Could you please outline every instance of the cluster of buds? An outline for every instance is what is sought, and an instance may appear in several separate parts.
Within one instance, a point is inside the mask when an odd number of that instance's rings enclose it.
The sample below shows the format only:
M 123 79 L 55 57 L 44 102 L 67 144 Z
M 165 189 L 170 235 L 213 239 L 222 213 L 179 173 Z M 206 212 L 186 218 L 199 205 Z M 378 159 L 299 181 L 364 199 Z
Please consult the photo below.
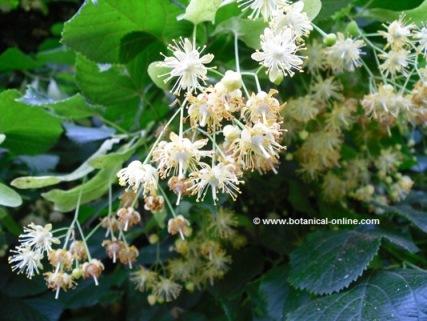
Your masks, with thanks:
M 115 264 L 118 260 L 121 264 L 129 266 L 131 270 L 139 254 L 138 249 L 133 245 L 129 245 L 126 239 L 125 234 L 129 229 L 137 225 L 141 220 L 141 215 L 134 208 L 136 201 L 137 194 L 133 191 L 123 193 L 120 199 L 120 207 L 115 215 L 112 213 L 102 219 L 101 225 L 106 231 L 105 235 L 106 239 L 101 243 L 104 248 L 108 256 Z M 146 196 L 150 198 L 154 196 Z

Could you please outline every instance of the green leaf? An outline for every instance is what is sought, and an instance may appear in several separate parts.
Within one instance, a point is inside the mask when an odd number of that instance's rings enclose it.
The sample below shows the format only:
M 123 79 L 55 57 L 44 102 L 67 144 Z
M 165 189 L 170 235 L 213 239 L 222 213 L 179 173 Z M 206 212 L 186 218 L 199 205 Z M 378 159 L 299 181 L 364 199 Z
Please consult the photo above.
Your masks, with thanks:
M 130 158 L 135 151 L 135 149 L 141 145 L 143 141 L 143 137 L 131 146 L 127 145 L 123 146 L 116 152 L 94 158 L 90 161 L 90 165 L 101 170 L 88 181 L 80 185 L 69 190 L 65 190 L 55 189 L 41 195 L 45 198 L 54 203 L 54 209 L 63 212 L 67 212 L 75 209 L 80 193 L 81 195 L 81 204 L 85 204 L 97 199 L 104 195 L 108 190 L 111 184 L 117 179 L 116 176 L 117 172 L 121 169 L 123 163 Z
M 351 4 L 354 0 L 329 0 L 325 1 L 322 1 L 322 7 L 320 13 L 319 13 L 317 18 L 320 20 L 325 19 L 330 19 L 332 15 L 336 13 L 340 10 Z
M 392 270 L 388 271 L 382 271 L 368 278 L 356 286 L 342 293 L 327 296 L 316 300 L 302 306 L 294 312 L 288 315 L 287 321 L 347 321 L 352 320 L 375 321 L 417 321 L 427 319 L 427 273 L 419 270 Z
M 86 118 L 97 114 L 98 110 L 96 107 L 89 105 L 86 101 L 84 97 L 79 94 L 60 100 L 55 100 L 44 95 L 32 87 L 28 87 L 24 96 L 17 100 L 30 106 L 38 106 L 52 112 L 58 116 L 69 120 Z
M 228 33 L 235 34 L 250 48 L 258 49 L 260 46 L 260 36 L 263 32 L 266 27 L 267 27 L 267 23 L 261 19 L 255 20 L 244 19 L 238 17 L 234 17 L 224 21 L 217 26 L 213 35 L 221 33 L 230 34 Z
M 307 16 L 311 19 L 309 20 L 313 20 L 316 18 L 320 11 L 322 7 L 322 2 L 319 0 L 303 0 L 304 4 L 304 6 L 303 11 L 307 13 Z
M 161 58 L 161 54 L 166 48 L 161 42 L 157 41 L 153 41 L 146 45 L 143 45 L 144 49 L 139 51 L 127 64 L 127 69 L 130 76 L 132 80 L 136 87 L 141 91 L 147 88 L 148 85 L 152 85 L 151 79 L 149 75 L 149 67 L 151 63 Z M 133 51 L 127 50 L 127 57 Z
M 21 234 L 22 228 L 6 210 L 5 208 L 0 208 L 0 219 L 1 225 L 7 229 L 10 233 L 16 236 L 20 235 Z
M 216 13 L 219 8 L 221 4 L 222 0 L 212 0 L 208 1 L 204 0 L 191 0 L 189 4 L 186 9 L 185 13 L 182 17 L 196 25 L 202 22 L 208 21 L 214 23 Z
M 73 65 L 75 60 L 75 53 L 72 51 L 62 46 L 57 48 L 42 51 L 37 53 L 36 58 L 37 61 L 39 65 L 52 64 L 69 65 Z
M 407 20 L 420 26 L 426 21 L 427 11 L 427 0 L 425 0 L 417 7 L 413 9 L 407 10 L 402 10 L 396 11 L 385 9 L 370 9 L 362 12 L 362 16 L 365 16 L 383 21 L 391 21 L 397 19 L 403 14 Z
M 120 43 L 123 37 L 132 32 L 139 31 L 143 31 L 150 34 L 164 42 L 169 42 L 170 40 L 189 33 L 190 29 L 190 24 L 183 21 L 179 22 L 176 18 L 180 11 L 180 9 L 168 0 L 129 0 L 125 1 L 121 0 L 105 0 L 99 1 L 95 4 L 91 1 L 86 1 L 77 14 L 64 25 L 63 38 L 62 40 L 64 44 L 83 54 L 94 61 L 106 63 L 119 63 Z
M 0 0 L 0 11 L 7 12 L 11 10 L 16 8 L 19 4 L 19 0 Z
M 378 252 L 381 240 L 378 236 L 360 232 L 355 230 L 346 230 L 342 231 L 319 231 L 309 234 L 304 242 L 301 246 L 291 253 L 290 266 L 291 266 L 289 280 L 295 287 L 319 294 L 331 293 L 341 290 L 360 277 L 363 272 Z
M 24 53 L 18 48 L 9 48 L 3 52 L 0 56 L 0 72 L 10 71 L 15 70 L 24 70 L 33 69 L 39 66 L 36 60 L 30 56 Z
M 100 147 L 90 158 L 80 165 L 77 169 L 72 172 L 68 174 L 59 175 L 41 176 L 31 176 L 21 177 L 14 179 L 11 183 L 11 185 L 17 188 L 22 189 L 27 189 L 40 188 L 58 184 L 59 183 L 65 181 L 73 181 L 81 178 L 87 175 L 96 169 L 91 165 L 91 161 L 95 160 L 102 155 L 105 155 L 114 145 L 121 140 L 117 138 L 113 138 L 105 141 Z
M 0 134 L 0 145 L 5 141 L 6 137 L 6 135 L 2 134 Z
M 283 316 L 289 312 L 294 310 L 308 300 L 307 294 L 298 290 L 291 288 L 287 282 L 287 270 L 282 266 L 280 267 L 276 267 L 265 273 L 259 281 L 250 285 L 249 288 L 249 296 L 252 303 L 253 321 L 284 321 Z
M 20 102 L 16 101 L 20 96 L 19 92 L 15 90 L 8 90 L 0 93 L 0 132 L 7 136 L 7 140 L 3 143 L 2 147 L 8 148 L 12 153 L 19 154 L 35 154 L 44 152 L 54 145 L 62 132 L 60 120 L 40 108 L 30 107 Z
M 1 183 L 0 184 L 0 205 L 10 207 L 17 207 L 21 205 L 22 205 L 22 199 L 19 194 L 9 187 Z
M 98 65 L 78 54 L 76 61 L 76 78 L 79 86 L 84 95 L 94 102 L 105 106 L 112 105 L 136 105 L 138 101 L 138 90 L 126 72 L 125 68 L 123 66 L 115 65 Z

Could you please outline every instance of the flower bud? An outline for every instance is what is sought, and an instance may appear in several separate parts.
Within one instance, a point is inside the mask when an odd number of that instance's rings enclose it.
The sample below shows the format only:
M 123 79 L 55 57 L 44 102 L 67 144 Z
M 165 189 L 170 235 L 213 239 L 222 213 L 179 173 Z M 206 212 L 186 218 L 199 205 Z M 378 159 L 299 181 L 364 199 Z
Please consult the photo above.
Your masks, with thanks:
M 327 46 L 332 46 L 336 43 L 336 39 L 337 39 L 336 35 L 332 33 L 328 34 L 323 38 L 323 43 Z
M 221 82 L 224 86 L 229 92 L 236 90 L 242 87 L 242 82 L 241 73 L 230 70 L 227 70 L 223 78 L 222 77 Z
M 157 244 L 159 241 L 159 236 L 156 234 L 150 234 L 148 238 L 149 243 L 152 244 Z

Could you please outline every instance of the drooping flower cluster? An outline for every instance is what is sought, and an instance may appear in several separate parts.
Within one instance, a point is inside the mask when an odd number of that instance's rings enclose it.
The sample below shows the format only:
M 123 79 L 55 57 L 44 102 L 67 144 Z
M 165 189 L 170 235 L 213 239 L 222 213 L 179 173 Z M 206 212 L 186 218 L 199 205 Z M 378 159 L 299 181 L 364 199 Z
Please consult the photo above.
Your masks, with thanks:
M 85 241 L 75 239 L 75 232 L 72 225 L 69 227 L 65 235 L 65 240 L 62 248 L 53 248 L 53 245 L 61 244 L 59 238 L 53 236 L 52 225 L 50 224 L 43 226 L 32 223 L 24 228 L 24 233 L 19 236 L 19 244 L 15 250 L 11 250 L 12 255 L 9 258 L 9 262 L 12 266 L 12 270 L 18 270 L 18 273 L 25 273 L 27 277 L 31 279 L 34 275 L 39 273 L 43 268 L 42 260 L 46 257 L 53 271 L 44 273 L 46 282 L 48 288 L 55 292 L 55 298 L 58 298 L 60 290 L 66 291 L 74 287 L 78 279 L 83 278 L 92 278 L 97 286 L 98 284 L 98 279 L 104 269 L 102 262 L 96 259 L 91 258 Z
M 167 266 L 157 265 L 151 268 L 141 266 L 130 275 L 138 291 L 149 293 L 146 300 L 152 305 L 157 303 L 170 302 L 178 297 L 183 288 L 190 292 L 208 285 L 212 285 L 215 280 L 222 278 L 229 267 L 231 259 L 226 250 L 226 246 L 230 245 L 236 249 L 241 248 L 246 242 L 245 238 L 236 231 L 238 224 L 236 216 L 228 210 L 222 209 L 210 216 L 203 212 L 204 219 L 199 221 L 198 232 L 190 237 L 185 239 L 177 239 L 174 244 L 173 249 L 178 255 L 168 261 Z M 170 232 L 178 233 L 177 229 L 182 228 L 183 233 L 189 226 L 185 219 L 177 217 L 174 221 L 170 222 L 168 228 Z M 153 244 L 158 242 L 156 235 L 150 235 Z
M 303 10 L 304 3 L 301 0 L 292 4 L 283 3 L 268 15 L 269 25 L 264 31 L 261 37 L 261 50 L 252 54 L 252 58 L 266 68 L 271 82 L 280 81 L 285 75 L 293 76 L 296 71 L 302 71 L 303 57 L 300 53 L 304 46 L 304 42 L 303 37 L 308 36 L 313 27 L 307 15 Z
M 140 189 L 146 197 L 157 196 L 158 178 L 168 179 L 170 189 L 177 194 L 177 205 L 184 195 L 196 195 L 198 200 L 203 200 L 209 192 L 215 204 L 221 193 L 230 195 L 234 200 L 240 192 L 239 187 L 243 173 L 247 170 L 256 170 L 263 172 L 275 169 L 279 161 L 279 154 L 284 148 L 281 144 L 283 129 L 281 128 L 280 113 L 283 107 L 275 97 L 277 92 L 273 90 L 268 93 L 262 91 L 252 94 L 246 101 L 241 92 L 242 81 L 239 73 L 227 71 L 222 79 L 215 86 L 206 88 L 198 95 L 188 93 L 181 107 L 181 121 L 179 134 L 171 132 L 168 140 L 161 140 L 152 148 L 152 161 L 156 167 L 136 161 L 132 162 L 118 173 L 120 183 L 136 191 Z M 185 108 L 191 125 L 187 130 L 183 130 Z M 123 217 L 127 215 L 123 211 Z

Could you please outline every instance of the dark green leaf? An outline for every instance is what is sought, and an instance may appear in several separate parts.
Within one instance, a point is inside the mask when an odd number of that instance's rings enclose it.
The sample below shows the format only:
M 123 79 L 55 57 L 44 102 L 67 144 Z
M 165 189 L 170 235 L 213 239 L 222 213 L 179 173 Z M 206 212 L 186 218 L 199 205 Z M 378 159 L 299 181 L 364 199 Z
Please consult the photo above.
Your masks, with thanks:
M 128 76 L 124 67 L 116 65 L 98 65 L 80 55 L 76 59 L 76 74 L 77 82 L 84 95 L 94 102 L 106 106 L 119 104 L 125 106 L 136 105 L 138 101 L 138 92 L 137 88 L 129 76 Z
M 99 62 L 118 63 L 120 56 L 120 43 L 123 37 L 132 32 L 139 31 L 144 31 L 165 42 L 169 42 L 172 39 L 187 34 L 190 28 L 190 23 L 182 21 L 180 22 L 175 19 L 180 12 L 179 8 L 167 0 L 129 0 L 125 1 L 121 0 L 105 0 L 99 1 L 95 4 L 91 1 L 86 1 L 77 14 L 65 24 L 63 35 L 63 43 L 93 60 Z
M 289 280 L 294 286 L 318 294 L 330 293 L 341 290 L 360 277 L 379 250 L 381 239 L 377 236 L 353 230 L 345 230 L 336 232 L 330 231 L 320 231 L 309 234 L 304 242 L 301 246 L 291 253 L 290 267 L 291 265 Z
M 276 267 L 269 271 L 257 282 L 251 285 L 249 293 L 252 303 L 252 308 L 254 316 L 253 321 L 283 321 L 285 315 L 307 301 L 308 296 L 302 292 L 294 289 L 289 286 L 287 282 L 287 272 L 285 267 Z
M 288 321 L 348 321 L 352 320 L 375 321 L 418 321 L 427 319 L 427 272 L 416 270 L 395 270 L 393 271 L 382 271 L 364 281 L 351 289 L 341 293 L 332 295 L 316 300 L 301 307 L 288 316 Z
M 2 146 L 17 154 L 35 154 L 43 152 L 47 150 L 55 143 L 62 132 L 60 121 L 43 110 L 39 108 L 30 107 L 15 100 L 20 97 L 20 93 L 15 90 L 9 90 L 0 93 L 0 133 L 6 134 L 7 138 Z
M 17 48 L 9 48 L 0 55 L 0 72 L 16 70 L 26 70 L 36 68 L 38 65 L 37 61 L 33 58 L 31 56 L 27 55 Z
M 255 20 L 244 19 L 237 17 L 233 17 L 218 24 L 215 30 L 214 34 L 223 33 L 227 34 L 236 35 L 248 46 L 255 49 L 258 49 L 260 45 L 260 36 L 266 27 L 267 26 L 266 22 L 261 19 Z

